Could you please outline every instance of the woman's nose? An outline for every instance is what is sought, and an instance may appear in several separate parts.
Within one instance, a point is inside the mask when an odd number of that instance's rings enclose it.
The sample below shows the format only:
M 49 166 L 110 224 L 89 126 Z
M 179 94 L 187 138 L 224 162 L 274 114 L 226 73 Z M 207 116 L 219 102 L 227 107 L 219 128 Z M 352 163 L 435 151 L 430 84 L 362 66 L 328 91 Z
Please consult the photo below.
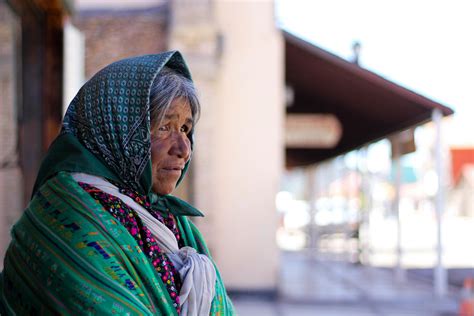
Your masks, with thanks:
M 186 134 L 182 133 L 176 133 L 174 140 L 173 145 L 171 149 L 171 154 L 179 157 L 184 159 L 186 162 L 189 158 L 191 152 L 190 143 L 189 139 Z

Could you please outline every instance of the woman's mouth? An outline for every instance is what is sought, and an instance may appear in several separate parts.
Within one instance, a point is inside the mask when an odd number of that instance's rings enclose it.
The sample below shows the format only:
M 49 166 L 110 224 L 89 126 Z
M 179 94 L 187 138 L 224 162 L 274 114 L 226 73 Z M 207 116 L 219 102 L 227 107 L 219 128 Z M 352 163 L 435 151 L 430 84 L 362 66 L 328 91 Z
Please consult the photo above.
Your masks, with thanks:
M 165 168 L 160 169 L 164 172 L 168 174 L 176 174 L 181 175 L 182 169 L 184 168 L 178 167 L 163 167 Z

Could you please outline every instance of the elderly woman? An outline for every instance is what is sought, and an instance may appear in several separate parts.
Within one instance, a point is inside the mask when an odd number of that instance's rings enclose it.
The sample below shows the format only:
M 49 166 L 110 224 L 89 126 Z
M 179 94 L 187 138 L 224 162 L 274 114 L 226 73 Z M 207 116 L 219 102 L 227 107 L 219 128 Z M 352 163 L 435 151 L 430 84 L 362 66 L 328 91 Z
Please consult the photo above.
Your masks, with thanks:
M 7 252 L 0 284 L 2 315 L 25 314 L 31 315 L 54 314 L 77 315 L 89 314 L 143 315 L 233 315 L 233 308 L 218 272 L 200 233 L 187 216 L 203 216 L 198 210 L 170 194 L 183 178 L 189 165 L 193 147 L 193 131 L 200 112 L 200 107 L 189 72 L 179 52 L 168 52 L 163 54 L 142 56 L 118 61 L 104 68 L 83 86 L 70 105 L 64 119 L 61 133 L 51 146 L 41 166 L 31 200 L 22 217 L 12 229 L 12 241 Z

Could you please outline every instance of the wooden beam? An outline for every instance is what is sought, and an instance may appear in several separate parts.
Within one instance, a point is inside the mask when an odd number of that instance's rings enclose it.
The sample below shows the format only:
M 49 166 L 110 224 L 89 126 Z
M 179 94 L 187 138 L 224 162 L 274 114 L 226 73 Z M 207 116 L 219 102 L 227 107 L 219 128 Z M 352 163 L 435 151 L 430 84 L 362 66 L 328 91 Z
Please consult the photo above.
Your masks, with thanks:
M 8 0 L 9 4 L 21 20 L 21 64 L 20 79 L 21 101 L 18 120 L 19 126 L 19 156 L 24 179 L 25 202 L 28 203 L 40 164 L 47 149 L 59 131 L 61 123 L 63 91 L 62 87 L 63 75 L 63 24 L 67 11 L 62 1 L 58 0 L 49 1 L 35 0 Z
M 22 59 L 21 72 L 22 110 L 19 119 L 19 155 L 24 181 L 25 202 L 29 201 L 31 192 L 39 167 L 43 152 L 42 127 L 42 112 L 43 98 L 42 94 L 43 84 L 42 85 L 43 77 L 45 42 L 44 34 L 42 28 L 44 18 L 39 14 L 37 15 L 25 10 L 21 12 L 21 43 Z
M 60 131 L 62 117 L 63 87 L 63 14 L 54 11 L 46 13 L 44 24 L 45 40 L 45 46 L 43 78 L 43 130 L 42 151 L 46 152 L 51 143 Z

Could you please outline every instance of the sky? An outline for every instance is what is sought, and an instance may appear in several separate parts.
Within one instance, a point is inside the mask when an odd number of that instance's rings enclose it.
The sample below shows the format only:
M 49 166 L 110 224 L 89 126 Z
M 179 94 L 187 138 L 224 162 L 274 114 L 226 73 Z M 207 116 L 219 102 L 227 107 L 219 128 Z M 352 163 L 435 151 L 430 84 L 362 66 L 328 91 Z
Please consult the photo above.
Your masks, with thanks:
M 353 56 L 352 45 L 355 40 L 361 42 L 360 65 L 398 84 L 452 108 L 456 111 L 454 117 L 456 129 L 449 133 L 458 142 L 474 143 L 474 66 L 474 0 L 454 0 L 450 1 L 402 0 L 397 1 L 377 0 L 276 0 L 276 18 L 280 27 L 304 39 L 345 59 L 349 59 Z

